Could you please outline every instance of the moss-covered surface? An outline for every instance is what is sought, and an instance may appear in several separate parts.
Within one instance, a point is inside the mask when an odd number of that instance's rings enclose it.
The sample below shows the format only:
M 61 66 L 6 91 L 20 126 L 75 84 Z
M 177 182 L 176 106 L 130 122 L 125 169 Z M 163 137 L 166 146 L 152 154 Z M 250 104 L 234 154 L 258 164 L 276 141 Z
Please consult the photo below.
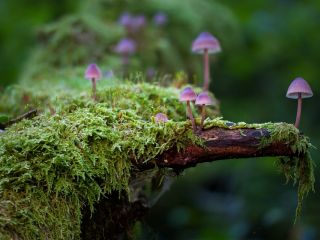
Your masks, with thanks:
M 251 128 L 258 129 L 267 129 L 270 134 L 270 136 L 261 139 L 260 147 L 265 147 L 272 143 L 283 142 L 287 144 L 298 157 L 280 157 L 278 160 L 278 164 L 280 168 L 285 175 L 287 182 L 292 181 L 294 185 L 298 184 L 298 204 L 296 210 L 296 221 L 301 212 L 303 198 L 310 190 L 314 190 L 314 165 L 310 154 L 309 149 L 313 147 L 308 137 L 301 134 L 298 129 L 291 124 L 285 123 L 276 123 L 248 124 L 244 122 L 235 123 L 224 120 L 221 118 L 216 118 L 205 122 L 205 128 L 218 127 L 233 129 Z
M 173 88 L 163 88 L 143 83 L 141 84 L 125 84 L 115 87 L 108 87 L 98 93 L 99 102 L 91 101 L 89 94 L 78 96 L 59 96 L 51 103 L 56 113 L 52 115 L 45 110 L 41 115 L 30 120 L 24 120 L 12 126 L 0 135 L 0 239 L 8 239 L 16 235 L 25 239 L 69 239 L 78 238 L 80 233 L 81 209 L 87 205 L 93 210 L 94 203 L 98 202 L 100 198 L 113 192 L 128 192 L 130 177 L 135 170 L 134 163 L 153 161 L 156 156 L 173 147 L 182 148 L 187 144 L 201 144 L 200 140 L 193 134 L 190 123 L 185 121 L 185 108 L 178 100 L 178 90 Z M 299 198 L 297 214 L 300 210 L 303 197 L 313 186 L 313 165 L 308 150 L 311 146 L 308 138 L 304 136 L 291 124 L 281 123 L 250 124 L 242 123 L 233 123 L 211 116 L 205 123 L 205 128 L 220 127 L 235 129 L 242 128 L 267 128 L 271 136 L 262 140 L 262 146 L 279 141 L 285 142 L 301 157 L 289 159 L 280 159 L 279 163 L 287 178 L 298 184 Z M 171 120 L 165 124 L 156 124 L 152 117 L 159 111 L 167 113 Z M 43 109 L 47 106 L 42 104 Z
M 177 99 L 178 89 L 166 89 L 146 84 L 135 85 L 129 84 L 123 86 L 107 88 L 99 93 L 99 102 L 93 102 L 89 96 L 63 98 L 54 107 L 56 112 L 53 116 L 48 112 L 30 120 L 25 120 L 7 129 L 0 137 L 0 199 L 1 209 L 0 214 L 1 238 L 9 238 L 10 234 L 14 233 L 27 239 L 42 239 L 77 238 L 80 233 L 81 209 L 84 205 L 89 205 L 92 209 L 94 203 L 98 201 L 101 196 L 116 191 L 120 193 L 128 190 L 130 175 L 133 170 L 132 162 L 140 162 L 151 161 L 157 155 L 174 146 L 180 148 L 187 144 L 200 142 L 198 138 L 194 136 L 190 127 L 190 123 L 183 121 L 185 114 L 185 108 Z M 167 113 L 170 119 L 174 119 L 165 124 L 155 124 L 152 118 L 159 111 Z

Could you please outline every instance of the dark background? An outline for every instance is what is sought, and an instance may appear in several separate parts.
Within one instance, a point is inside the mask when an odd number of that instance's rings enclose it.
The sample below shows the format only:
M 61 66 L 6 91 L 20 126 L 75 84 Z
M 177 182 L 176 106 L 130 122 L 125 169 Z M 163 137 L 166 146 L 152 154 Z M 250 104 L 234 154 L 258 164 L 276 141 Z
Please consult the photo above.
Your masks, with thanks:
M 314 92 L 314 97 L 303 101 L 303 112 L 300 129 L 311 138 L 313 145 L 319 146 L 319 103 L 320 23 L 320 2 L 316 0 L 305 1 L 277 0 L 237 1 L 233 0 L 217 1 L 204 0 L 138 1 L 94 1 L 72 1 L 0 0 L 0 87 L 4 88 L 17 82 L 22 77 L 30 54 L 38 45 L 38 32 L 42 25 L 61 19 L 66 15 L 89 12 L 115 24 L 122 11 L 128 11 L 133 14 L 145 14 L 149 21 L 158 10 L 168 14 L 168 23 L 160 30 L 162 38 L 160 57 L 151 51 L 135 56 L 138 60 L 134 70 L 144 71 L 151 66 L 160 72 L 173 74 L 178 71 L 185 71 L 190 76 L 197 76 L 188 80 L 199 85 L 202 77 L 201 66 L 201 56 L 191 54 L 190 47 L 193 39 L 202 31 L 210 31 L 220 40 L 223 50 L 221 54 L 211 58 L 212 83 L 210 88 L 221 102 L 221 108 L 224 118 L 233 121 L 260 122 L 276 121 L 293 122 L 295 118 L 296 101 L 285 98 L 287 87 L 295 77 L 301 76 L 309 82 Z M 142 237 L 165 239 L 320 239 L 319 181 L 316 180 L 315 193 L 310 193 L 305 200 L 301 219 L 293 226 L 296 203 L 296 188 L 291 185 L 285 185 L 285 179 L 279 172 L 273 158 L 230 160 L 200 165 L 185 172 L 162 197 L 142 224 Z M 148 34 L 152 35 L 154 27 L 150 22 L 146 30 L 146 45 L 150 44 Z M 312 156 L 317 165 L 319 159 L 318 150 L 312 150 Z M 318 168 L 315 168 L 316 178 L 319 179 Z

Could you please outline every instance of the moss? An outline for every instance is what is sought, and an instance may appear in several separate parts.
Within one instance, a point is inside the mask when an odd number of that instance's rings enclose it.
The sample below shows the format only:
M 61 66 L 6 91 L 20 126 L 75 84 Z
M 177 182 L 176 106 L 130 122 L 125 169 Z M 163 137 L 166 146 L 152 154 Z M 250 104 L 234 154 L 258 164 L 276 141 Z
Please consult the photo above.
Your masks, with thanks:
M 145 83 L 135 84 L 128 83 L 117 86 L 109 86 L 98 92 L 99 100 L 94 103 L 90 98 L 90 93 L 84 92 L 78 97 L 73 97 L 70 92 L 46 93 L 45 101 L 34 101 L 44 114 L 30 120 L 25 120 L 7 129 L 0 137 L 0 239 L 9 239 L 15 234 L 26 239 L 64 238 L 69 239 L 78 238 L 80 233 L 81 209 L 87 205 L 93 211 L 94 205 L 102 197 L 116 191 L 120 194 L 127 191 L 131 199 L 135 199 L 141 189 L 133 189 L 129 179 L 133 176 L 139 176 L 135 172 L 134 163 L 142 163 L 154 160 L 156 156 L 173 147 L 181 148 L 190 143 L 201 144 L 200 140 L 192 132 L 190 123 L 185 121 L 185 108 L 178 100 L 179 89 L 171 88 L 163 88 Z M 308 138 L 304 136 L 291 124 L 281 123 L 247 124 L 242 122 L 234 123 L 217 118 L 205 120 L 205 128 L 220 127 L 232 129 L 253 128 L 259 129 L 264 128 L 271 134 L 261 140 L 261 147 L 278 141 L 286 142 L 300 157 L 287 159 L 282 158 L 278 161 L 288 181 L 291 180 L 298 185 L 298 198 L 297 217 L 300 212 L 302 200 L 314 184 L 313 165 L 308 149 L 312 146 Z M 160 111 L 166 113 L 171 120 L 165 124 L 156 124 L 151 117 Z M 56 115 L 50 115 L 47 102 L 55 109 Z M 30 98 L 36 99 L 41 90 L 35 90 L 29 94 L 36 94 Z M 150 176 L 158 175 L 155 169 Z M 14 90 L 13 99 L 18 95 Z
M 244 122 L 235 123 L 224 120 L 221 118 L 215 118 L 215 119 L 205 121 L 205 128 L 218 127 L 233 129 L 251 128 L 258 129 L 267 129 L 270 135 L 261 139 L 260 143 L 260 147 L 265 147 L 273 143 L 282 142 L 287 144 L 298 157 L 280 157 L 278 160 L 278 164 L 286 178 L 286 182 L 292 181 L 294 185 L 298 185 L 298 205 L 297 203 L 295 222 L 301 214 L 302 202 L 304 198 L 309 192 L 310 190 L 314 190 L 314 184 L 315 180 L 314 175 L 314 163 L 308 150 L 313 147 L 308 137 L 301 134 L 298 129 L 294 127 L 294 125 L 286 123 L 272 123 L 252 124 L 248 124 Z
M 184 106 L 178 102 L 177 97 L 178 89 L 165 89 L 146 84 L 135 85 L 129 84 L 116 87 L 112 87 L 99 92 L 99 102 L 95 103 L 87 95 L 72 98 L 62 97 L 55 106 L 56 114 L 45 113 L 31 120 L 25 120 L 8 128 L 0 137 L 0 205 L 2 206 L 0 214 L 0 235 L 3 239 L 13 233 L 28 239 L 44 239 L 48 236 L 52 239 L 59 239 L 62 235 L 66 239 L 72 239 L 80 234 L 81 208 L 85 205 L 90 206 L 92 211 L 94 203 L 99 201 L 100 197 L 115 191 L 120 193 L 129 191 L 129 182 L 133 167 L 132 163 L 139 163 L 151 161 L 164 151 L 173 147 L 182 148 L 187 144 L 201 142 L 193 134 L 189 123 L 184 121 L 180 122 L 170 121 L 165 124 L 157 124 L 152 121 L 152 117 L 160 110 L 167 113 L 169 117 L 182 120 L 185 114 Z

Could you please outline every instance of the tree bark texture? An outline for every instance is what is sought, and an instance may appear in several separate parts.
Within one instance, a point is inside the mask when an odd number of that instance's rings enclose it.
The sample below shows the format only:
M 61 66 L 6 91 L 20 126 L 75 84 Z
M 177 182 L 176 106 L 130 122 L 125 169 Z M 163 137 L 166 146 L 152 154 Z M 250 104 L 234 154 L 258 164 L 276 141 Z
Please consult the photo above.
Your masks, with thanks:
M 270 137 L 270 133 L 265 129 L 231 129 L 217 128 L 217 127 L 202 131 L 198 135 L 204 140 L 204 146 L 191 145 L 187 147 L 179 152 L 175 149 L 171 149 L 163 154 L 156 160 L 156 164 L 160 167 L 165 168 L 165 167 L 179 169 L 183 169 L 193 167 L 198 163 L 215 161 L 225 159 L 246 158 L 272 156 L 293 156 L 295 155 L 291 149 L 290 146 L 283 142 L 274 142 L 267 146 L 263 147 L 261 144 L 261 139 L 265 137 Z

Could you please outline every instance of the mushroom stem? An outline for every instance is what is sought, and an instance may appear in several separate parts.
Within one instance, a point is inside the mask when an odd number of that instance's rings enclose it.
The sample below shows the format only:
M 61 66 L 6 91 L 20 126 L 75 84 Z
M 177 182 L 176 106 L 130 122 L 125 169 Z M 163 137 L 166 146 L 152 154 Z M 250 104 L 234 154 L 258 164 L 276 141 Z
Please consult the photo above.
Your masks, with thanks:
M 296 117 L 295 127 L 298 128 L 300 121 L 302 106 L 302 100 L 301 93 L 299 93 L 298 98 L 297 114 Z
M 203 86 L 204 91 L 208 91 L 209 87 L 210 76 L 209 61 L 209 56 L 208 49 L 204 49 L 204 88 Z
M 194 132 L 196 130 L 195 119 L 194 121 L 193 115 L 191 110 L 190 101 L 187 101 L 187 108 L 188 116 L 191 121 Z
M 200 128 L 203 129 L 203 126 L 205 118 L 206 113 L 205 106 L 206 105 L 202 105 L 201 108 L 202 112 L 201 110 L 201 121 Z
M 96 79 L 94 78 L 91 79 L 92 83 L 92 99 L 95 100 L 96 100 Z
M 123 54 L 122 58 L 123 72 L 123 77 L 127 77 L 128 73 L 129 64 L 130 62 L 129 55 L 127 54 Z

